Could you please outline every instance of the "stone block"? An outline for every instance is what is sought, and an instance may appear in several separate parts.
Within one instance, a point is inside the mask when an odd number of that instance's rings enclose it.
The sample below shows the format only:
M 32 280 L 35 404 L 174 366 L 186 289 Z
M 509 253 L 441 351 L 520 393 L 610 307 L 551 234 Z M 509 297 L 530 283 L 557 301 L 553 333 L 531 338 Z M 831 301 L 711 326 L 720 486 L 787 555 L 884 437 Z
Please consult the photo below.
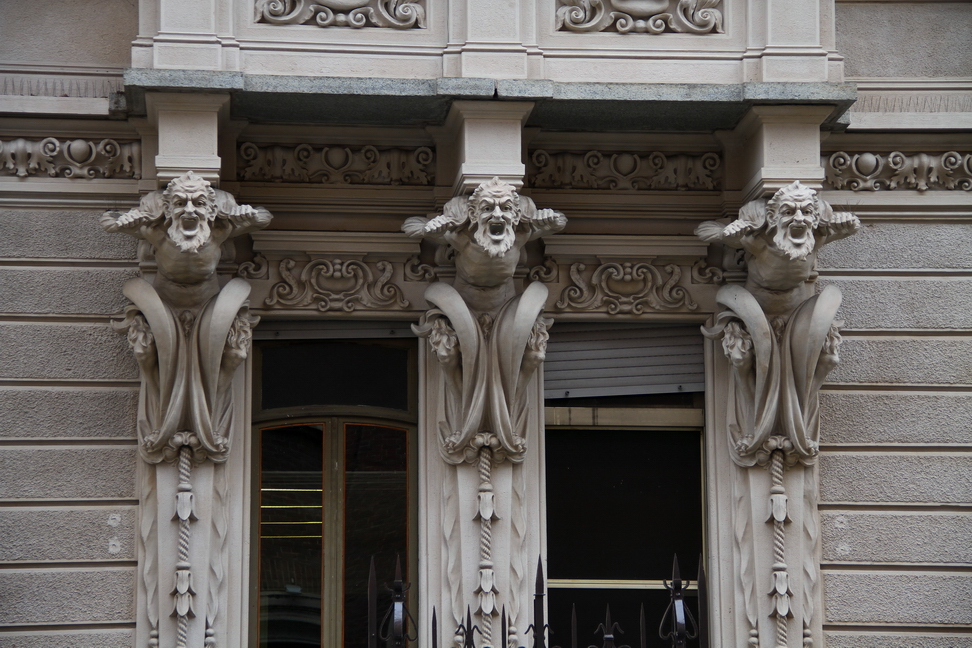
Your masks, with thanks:
M 88 508 L 62 507 L 45 509 L 27 508 L 10 508 L 0 510 L 0 561 L 23 561 L 30 562 L 72 560 L 94 561 L 103 560 L 136 560 L 136 548 L 137 506 L 123 507 L 92 507 Z
M 953 279 L 849 278 L 825 278 L 820 281 L 821 286 L 834 284 L 843 294 L 843 300 L 836 319 L 845 321 L 843 327 L 851 329 L 972 329 L 972 284 L 967 277 Z
M 972 514 L 874 512 L 846 511 L 842 512 L 825 512 L 821 514 L 823 561 L 878 562 L 972 563 Z
M 840 363 L 828 378 L 828 382 L 839 383 L 942 384 L 946 385 L 972 384 L 972 339 L 956 338 L 907 337 L 861 338 L 847 336 L 839 349 Z
M 972 443 L 972 395 L 960 393 L 923 394 L 879 392 L 845 392 L 836 391 L 820 393 L 821 443 Z
M 138 393 L 136 386 L 129 389 L 77 389 L 69 387 L 47 388 L 0 388 L 0 438 L 89 437 L 135 437 L 135 422 Z
M 31 624 L 130 622 L 134 621 L 135 587 L 135 568 L 105 568 L 101 569 L 6 570 L 0 571 L 0 598 L 4 603 L 0 608 L 0 624 L 22 625 Z
M 120 313 L 129 302 L 122 293 L 122 287 L 127 280 L 139 276 L 137 268 L 8 268 L 0 268 L 0 286 L 17 287 L 5 295 L 2 309 L 9 313 L 71 314 L 99 314 L 110 315 Z
M 105 232 L 98 223 L 102 212 L 93 210 L 61 211 L 17 209 L 2 209 L 0 215 L 4 230 L 4 236 L 0 238 L 0 258 L 110 259 L 122 259 L 135 261 L 137 242 L 133 237 L 112 235 Z M 137 200 L 133 200 L 132 206 L 137 205 Z
M 941 624 L 945 625 L 972 624 L 972 574 L 888 573 L 825 572 L 823 576 L 826 606 L 824 623 L 882 623 L 915 625 L 920 624 Z
M 883 632 L 879 629 L 873 632 L 863 632 L 825 631 L 825 648 L 972 648 L 972 635 L 962 631 L 958 634 L 925 634 L 910 632 Z
M 818 256 L 818 266 L 821 270 L 838 269 L 966 269 L 972 250 L 972 237 L 968 237 L 968 225 L 962 224 L 865 223 L 854 236 L 831 243 L 820 249 Z M 835 204 L 835 209 L 853 209 L 852 204 L 845 207 Z
M 4 349 L 5 356 L 0 367 L 0 377 L 9 377 L 43 379 L 138 379 L 137 367 L 125 336 L 118 334 L 108 325 L 9 323 L 0 328 L 0 349 Z
M 0 633 L 0 648 L 131 648 L 135 642 L 135 629 L 122 628 L 117 630 L 106 629 L 88 630 L 78 630 L 55 632 L 20 632 Z
M 972 41 L 969 37 L 968 25 L 972 23 L 972 5 L 965 3 L 931 2 L 901 3 L 889 2 L 880 4 L 862 3 L 838 3 L 836 7 L 836 33 L 837 49 L 844 57 L 844 73 L 850 77 L 894 77 L 917 78 L 964 77 L 972 67 Z M 928 44 L 916 52 L 913 43 Z
M 972 456 L 966 454 L 924 453 L 848 453 L 824 453 L 820 458 L 820 499 L 826 502 L 850 502 L 927 503 L 951 504 L 972 503 Z
M 39 446 L 30 448 L 8 447 L 0 454 L 0 499 L 13 498 L 71 499 L 102 498 L 131 499 L 136 497 L 135 488 L 137 454 L 134 446 L 72 447 Z

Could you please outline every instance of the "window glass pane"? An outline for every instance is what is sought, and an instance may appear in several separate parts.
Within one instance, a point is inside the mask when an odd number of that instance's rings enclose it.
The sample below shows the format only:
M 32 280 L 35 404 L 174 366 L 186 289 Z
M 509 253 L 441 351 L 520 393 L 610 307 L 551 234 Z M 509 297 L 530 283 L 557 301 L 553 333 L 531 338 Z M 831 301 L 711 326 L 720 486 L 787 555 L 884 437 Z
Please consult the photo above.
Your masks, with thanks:
M 396 556 L 401 556 L 403 577 L 407 583 L 408 495 L 407 477 L 408 437 L 405 429 L 363 424 L 346 424 L 345 432 L 345 648 L 365 648 L 367 639 L 367 583 L 370 561 L 374 556 L 379 587 L 379 621 L 390 603 L 390 595 L 381 584 L 390 584 L 393 578 Z
M 547 507 L 549 577 L 561 579 L 613 579 L 658 580 L 670 578 L 673 554 L 679 555 L 683 576 L 695 575 L 702 546 L 701 461 L 700 434 L 696 432 L 616 431 L 594 429 L 590 430 L 548 430 L 546 438 Z
M 262 410 L 309 405 L 353 405 L 383 407 L 408 410 L 408 350 L 394 345 L 353 341 L 311 341 L 283 345 L 271 343 L 262 344 Z
M 260 534 L 261 645 L 273 648 L 286 648 L 290 646 L 320 646 L 321 628 L 322 486 L 323 450 L 323 428 L 320 424 L 263 429 L 261 433 Z

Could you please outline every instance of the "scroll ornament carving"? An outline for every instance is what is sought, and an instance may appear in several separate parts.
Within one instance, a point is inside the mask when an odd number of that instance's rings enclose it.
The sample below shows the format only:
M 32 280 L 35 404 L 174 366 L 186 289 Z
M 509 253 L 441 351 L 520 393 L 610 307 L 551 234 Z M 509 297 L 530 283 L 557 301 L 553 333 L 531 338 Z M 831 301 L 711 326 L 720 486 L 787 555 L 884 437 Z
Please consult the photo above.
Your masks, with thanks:
M 426 28 L 424 0 L 255 0 L 255 21 L 277 25 L 291 25 L 314 24 L 320 27 L 348 27 L 352 28 L 377 27 L 400 29 Z
M 398 286 L 390 282 L 393 272 L 392 264 L 384 260 L 369 264 L 358 260 L 318 259 L 308 262 L 297 277 L 292 271 L 298 265 L 295 260 L 287 258 L 280 261 L 279 270 L 282 281 L 273 285 L 265 302 L 266 306 L 302 308 L 316 302 L 316 308 L 321 311 L 341 310 L 352 313 L 359 305 L 372 309 L 407 308 L 409 304 Z
M 908 155 L 897 151 L 885 155 L 867 152 L 854 154 L 841 151 L 833 154 L 825 161 L 826 182 L 835 189 L 849 189 L 853 191 L 870 191 L 902 189 L 914 189 L 922 192 L 932 189 L 938 189 L 972 191 L 972 153 L 964 154 L 954 151 L 938 154 L 917 153 Z
M 433 306 L 413 328 L 418 336 L 426 338 L 441 367 L 444 416 L 439 423 L 440 456 L 450 465 L 475 464 L 479 479 L 477 515 L 480 524 L 479 571 L 475 592 L 484 645 L 493 645 L 492 622 L 498 611 L 499 591 L 494 577 L 492 553 L 492 522 L 499 517 L 492 484 L 492 466 L 508 460 L 516 465 L 525 459 L 528 443 L 529 385 L 544 358 L 551 320 L 542 316 L 548 290 L 541 282 L 531 283 L 522 294 L 516 294 L 513 276 L 527 241 L 564 229 L 567 218 L 552 210 L 538 210 L 531 199 L 520 196 L 512 186 L 496 178 L 479 186 L 469 198 L 457 197 L 446 203 L 443 214 L 430 219 L 416 217 L 408 219 L 401 229 L 411 236 L 427 238 L 455 249 L 456 283 L 435 282 L 428 287 L 424 297 Z M 519 601 L 508 593 L 510 619 L 516 619 Z M 521 566 L 526 556 L 509 555 L 510 565 Z M 461 583 L 451 581 L 453 599 L 458 602 Z M 453 613 L 461 624 L 462 605 L 455 604 Z M 447 523 L 442 532 L 447 536 L 457 530 Z M 522 550 L 523 542 L 514 542 L 513 555 Z M 522 531 L 522 525 L 513 527 L 514 536 Z M 519 511 L 509 511 L 515 519 Z M 453 520 L 451 512 L 444 519 Z
M 55 138 L 49 137 L 39 140 L 29 140 L 21 138 L 0 141 L 0 175 L 15 175 L 22 178 L 44 173 L 51 177 L 61 177 L 75 179 L 110 178 L 116 177 L 137 179 L 141 177 L 141 157 L 140 142 L 120 143 L 112 139 L 93 140 L 77 139 L 62 142 Z
M 838 289 L 829 285 L 816 295 L 809 280 L 820 248 L 828 242 L 853 235 L 861 223 L 853 214 L 836 212 L 812 190 L 795 181 L 769 198 L 745 204 L 736 220 L 728 224 L 712 221 L 701 224 L 695 232 L 704 240 L 743 249 L 749 272 L 745 285 L 724 285 L 717 294 L 717 302 L 727 309 L 717 316 L 715 327 L 703 328 L 704 335 L 720 340 L 731 366 L 727 420 L 730 456 L 742 468 L 769 464 L 772 479 L 769 497 L 773 535 L 772 591 L 777 646 L 785 646 L 792 615 L 790 577 L 785 561 L 787 504 L 784 476 L 786 466 L 815 464 L 819 448 L 819 388 L 838 361 L 839 332 L 834 319 L 842 298 Z M 815 518 L 816 485 L 812 471 L 805 471 L 803 531 L 808 543 L 805 555 L 802 629 L 805 646 L 812 643 L 810 623 L 819 580 L 814 556 L 819 538 Z M 752 556 L 750 538 L 754 531 L 746 507 L 739 507 L 735 524 L 739 555 Z M 741 573 L 746 590 L 747 614 L 758 644 L 758 637 L 752 603 L 752 574 Z
M 564 289 L 555 307 L 560 310 L 594 310 L 605 309 L 608 314 L 642 314 L 647 311 L 662 311 L 679 309 L 696 310 L 698 306 L 686 289 L 679 285 L 682 275 L 680 267 L 671 263 L 664 268 L 667 277 L 656 267 L 648 263 L 611 262 L 598 265 L 590 275 L 585 274 L 586 264 L 576 263 L 569 268 L 572 285 Z
M 635 190 L 714 190 L 720 188 L 721 174 L 721 160 L 716 153 L 707 153 L 700 155 L 666 155 L 660 152 L 654 152 L 642 154 L 629 152 L 607 153 L 594 150 L 586 153 L 552 152 L 540 149 L 533 152 L 531 159 L 533 167 L 528 177 L 528 185 L 537 188 Z
M 639 33 L 660 34 L 668 31 L 672 32 L 697 34 L 724 33 L 722 12 L 717 8 L 722 0 L 678 0 L 674 10 L 669 11 L 673 0 L 558 0 L 557 19 L 557 29 L 580 32 L 616 31 L 620 33 Z
M 287 182 L 318 182 L 327 184 L 416 185 L 425 186 L 434 183 L 434 153 L 429 147 L 407 148 L 377 148 L 373 146 L 353 147 L 336 146 L 316 148 L 306 143 L 292 147 L 278 146 L 261 146 L 251 143 L 243 143 L 240 148 L 240 155 L 243 161 L 238 173 L 240 180 Z
M 137 418 L 140 457 L 150 464 L 175 463 L 178 468 L 178 484 L 173 494 L 178 525 L 175 588 L 171 593 L 177 625 L 176 646 L 187 647 L 190 619 L 198 615 L 190 537 L 193 523 L 198 521 L 194 507 L 193 465 L 209 460 L 219 465 L 228 459 L 232 432 L 236 426 L 231 386 L 236 369 L 249 353 L 252 327 L 258 320 L 250 316 L 247 300 L 251 286 L 242 278 L 234 278 L 221 288 L 216 273 L 223 244 L 230 238 L 265 227 L 272 217 L 265 209 L 237 204 L 234 198 L 191 172 L 172 180 L 164 191 L 154 191 L 143 197 L 138 208 L 122 213 L 108 211 L 100 221 L 107 232 L 121 232 L 146 241 L 153 247 L 158 269 L 152 284 L 141 278 L 129 280 L 122 291 L 133 302 L 115 328 L 128 337 L 140 369 L 141 381 Z M 212 543 L 205 561 L 211 573 L 205 611 L 207 646 L 213 636 L 222 582 L 225 536 L 225 511 L 215 510 L 210 513 Z M 143 566 L 147 600 L 157 602 L 159 582 L 157 571 L 158 526 L 143 524 L 141 539 L 148 556 Z M 155 470 L 146 475 L 145 494 L 153 500 L 145 509 L 157 511 Z M 225 498 L 225 480 L 218 470 L 212 492 L 203 495 L 218 503 Z M 159 640 L 158 611 L 148 607 L 152 641 Z

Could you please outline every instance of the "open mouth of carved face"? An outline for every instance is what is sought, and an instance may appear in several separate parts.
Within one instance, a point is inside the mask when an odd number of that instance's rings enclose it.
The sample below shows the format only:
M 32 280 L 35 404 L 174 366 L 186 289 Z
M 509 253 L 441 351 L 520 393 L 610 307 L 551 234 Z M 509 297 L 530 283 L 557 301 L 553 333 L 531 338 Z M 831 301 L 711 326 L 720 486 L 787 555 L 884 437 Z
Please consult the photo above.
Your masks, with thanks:
M 501 240 L 506 236 L 507 230 L 507 223 L 501 219 L 493 219 L 488 224 L 488 233 L 491 238 L 495 240 Z
M 192 238 L 198 234 L 200 221 L 199 217 L 195 215 L 184 214 L 180 218 L 181 229 L 184 236 L 188 238 Z
M 805 244 L 810 230 L 808 224 L 803 220 L 791 222 L 788 228 L 788 236 L 791 242 L 795 245 L 801 245 Z

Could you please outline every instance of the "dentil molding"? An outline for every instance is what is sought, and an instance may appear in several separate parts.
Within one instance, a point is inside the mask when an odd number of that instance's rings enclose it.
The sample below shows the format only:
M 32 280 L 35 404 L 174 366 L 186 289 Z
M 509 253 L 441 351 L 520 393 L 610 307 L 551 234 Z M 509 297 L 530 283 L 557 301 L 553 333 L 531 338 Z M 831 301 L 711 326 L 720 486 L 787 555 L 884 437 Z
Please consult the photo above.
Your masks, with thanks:
M 305 143 L 293 146 L 261 145 L 247 142 L 240 145 L 239 179 L 244 181 L 311 182 L 335 185 L 363 184 L 368 185 L 410 185 L 427 186 L 433 184 L 435 175 L 435 154 L 429 147 L 399 148 L 380 148 L 373 146 L 313 146 Z
M 255 0 L 255 22 L 276 25 L 298 25 L 307 24 L 322 27 L 347 27 L 351 28 L 374 27 L 401 29 L 425 28 L 425 0 Z
M 0 175 L 14 175 L 21 178 L 43 174 L 50 176 L 76 179 L 109 178 L 141 178 L 141 146 L 139 142 L 120 143 L 113 139 L 85 139 L 59 140 L 53 136 L 41 139 L 29 139 L 19 138 L 0 141 Z
M 699 155 L 669 154 L 658 152 L 604 152 L 596 150 L 585 152 L 558 152 L 539 149 L 532 152 L 527 181 L 528 186 L 536 188 L 622 190 L 718 190 L 721 186 L 721 160 L 718 154 L 712 152 Z
M 854 153 L 839 151 L 824 159 L 826 183 L 836 190 L 869 191 L 904 189 L 911 189 L 923 192 L 929 190 L 972 190 L 972 153 L 963 153 L 951 151 L 940 154 L 918 153 L 906 154 L 901 152 L 879 153 L 866 152 Z
M 699 34 L 724 33 L 722 12 L 718 8 L 722 0 L 649 0 L 557 0 L 557 30 L 581 32 L 615 31 L 619 33 L 639 33 L 660 34 L 668 32 Z

